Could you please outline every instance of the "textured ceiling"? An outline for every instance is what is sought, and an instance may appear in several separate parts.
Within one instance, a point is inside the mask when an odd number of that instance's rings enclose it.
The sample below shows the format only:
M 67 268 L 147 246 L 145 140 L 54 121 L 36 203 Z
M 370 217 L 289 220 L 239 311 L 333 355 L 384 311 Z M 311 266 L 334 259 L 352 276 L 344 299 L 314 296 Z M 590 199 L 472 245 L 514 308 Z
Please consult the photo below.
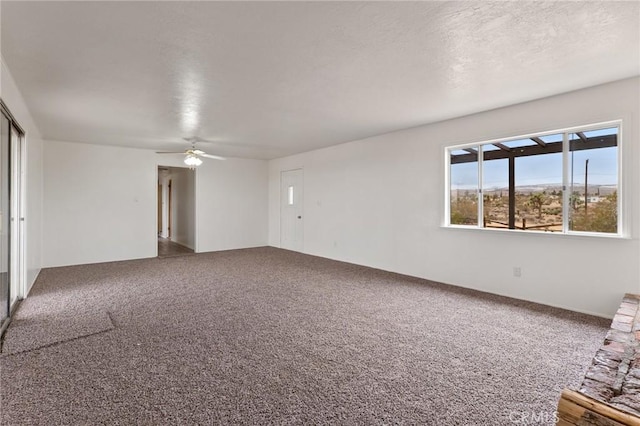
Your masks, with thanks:
M 216 142 L 200 146 L 213 153 L 238 157 L 272 158 L 543 97 L 640 74 L 640 2 L 160 2 L 0 2 L 2 53 L 45 139 L 162 149 L 186 148 L 182 138 L 195 136 Z

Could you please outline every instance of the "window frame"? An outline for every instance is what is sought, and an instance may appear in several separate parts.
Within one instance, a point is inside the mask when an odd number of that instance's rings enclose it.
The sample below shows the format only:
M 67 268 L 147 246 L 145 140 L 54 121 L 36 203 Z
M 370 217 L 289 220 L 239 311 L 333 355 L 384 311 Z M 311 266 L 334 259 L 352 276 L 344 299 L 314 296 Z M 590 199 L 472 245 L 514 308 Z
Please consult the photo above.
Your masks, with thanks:
M 604 238 L 628 238 L 628 234 L 624 208 L 626 201 L 624 194 L 623 163 L 623 119 L 613 120 L 583 125 L 487 140 L 476 142 L 444 146 L 445 182 L 445 195 L 443 227 L 455 229 L 469 229 L 493 232 L 500 232 L 532 234 L 583 236 L 592 236 Z M 562 231 L 556 231 L 487 228 L 483 226 L 484 214 L 483 172 L 484 153 L 483 146 L 515 141 L 523 139 L 539 138 L 562 133 Z M 570 134 L 617 127 L 617 138 L 616 142 L 617 154 L 617 232 L 613 233 L 606 232 L 578 231 L 569 229 L 570 181 Z M 478 201 L 477 212 L 477 223 L 473 225 L 465 224 L 451 224 L 451 152 L 470 148 L 477 149 L 477 182 L 476 197 Z

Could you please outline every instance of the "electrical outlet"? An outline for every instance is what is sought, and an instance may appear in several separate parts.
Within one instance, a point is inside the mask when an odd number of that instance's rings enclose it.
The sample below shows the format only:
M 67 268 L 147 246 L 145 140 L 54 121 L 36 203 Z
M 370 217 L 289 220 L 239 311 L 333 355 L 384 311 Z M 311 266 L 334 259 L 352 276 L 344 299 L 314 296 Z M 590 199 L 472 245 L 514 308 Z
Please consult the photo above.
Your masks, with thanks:
M 522 274 L 521 267 L 514 267 L 513 270 L 513 276 L 516 277 L 521 277 L 521 272 Z

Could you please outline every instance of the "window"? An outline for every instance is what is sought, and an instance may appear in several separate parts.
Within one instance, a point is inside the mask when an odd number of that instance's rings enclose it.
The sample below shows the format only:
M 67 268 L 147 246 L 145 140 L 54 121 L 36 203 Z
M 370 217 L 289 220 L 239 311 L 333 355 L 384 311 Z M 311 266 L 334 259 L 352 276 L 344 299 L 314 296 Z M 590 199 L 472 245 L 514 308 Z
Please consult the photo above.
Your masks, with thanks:
M 287 204 L 291 206 L 292 205 L 294 205 L 294 187 L 292 186 L 288 186 L 287 194 L 288 194 Z
M 478 185 L 478 155 L 477 150 L 470 149 L 463 151 L 454 151 L 450 152 L 451 164 L 450 178 L 452 183 L 451 190 L 451 213 L 450 220 L 451 224 L 466 225 L 473 225 L 478 223 L 478 205 L 477 201 Z
M 616 122 L 570 130 L 447 148 L 448 168 L 448 225 L 561 233 L 578 233 L 621 234 L 619 183 L 619 144 L 620 124 Z

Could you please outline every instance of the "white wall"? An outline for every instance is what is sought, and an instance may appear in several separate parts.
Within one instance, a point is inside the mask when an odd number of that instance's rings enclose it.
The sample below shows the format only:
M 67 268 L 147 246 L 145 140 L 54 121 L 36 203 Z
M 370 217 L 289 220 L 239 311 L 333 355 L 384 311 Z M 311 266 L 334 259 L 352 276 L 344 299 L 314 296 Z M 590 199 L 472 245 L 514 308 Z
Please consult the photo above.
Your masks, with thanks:
M 172 168 L 170 173 L 172 196 L 172 219 L 173 223 L 171 227 L 172 232 L 171 239 L 176 242 L 189 248 L 195 250 L 195 223 L 196 219 L 195 204 L 195 171 L 185 168 Z
M 55 266 L 149 257 L 156 256 L 156 196 L 157 190 L 155 160 L 150 151 L 50 141 L 44 141 L 44 266 Z
M 206 167 L 200 167 L 196 174 L 197 208 L 197 227 L 198 251 L 214 251 L 263 246 L 267 245 L 268 203 L 268 171 L 267 162 L 263 160 L 235 159 L 215 162 Z
M 157 255 L 157 166 L 183 166 L 181 156 L 160 156 L 149 150 L 82 144 L 46 140 L 44 152 L 44 237 L 43 266 L 49 267 L 151 257 Z M 225 161 L 206 161 L 196 171 L 196 213 L 197 219 L 196 252 L 267 245 L 267 162 L 260 160 L 229 159 Z
M 25 132 L 26 150 L 26 160 L 25 181 L 26 203 L 25 223 L 26 231 L 26 262 L 27 272 L 26 283 L 28 291 L 36 280 L 42 266 L 42 193 L 43 189 L 42 170 L 42 158 L 43 142 L 39 131 L 29 111 L 9 70 L 6 66 L 4 59 L 0 59 L 0 96 Z
M 303 154 L 269 161 L 269 244 L 278 247 L 280 234 L 279 172 L 296 168 L 304 168 L 304 252 L 508 296 L 605 316 L 613 315 L 624 293 L 640 291 L 639 199 L 640 137 L 638 118 L 640 114 L 640 79 L 635 78 L 497 110 L 348 143 Z M 599 122 L 623 118 L 624 185 L 623 193 L 631 239 L 620 239 L 443 228 L 444 217 L 444 147 Z M 512 273 L 514 265 L 522 267 L 522 276 L 516 279 Z

